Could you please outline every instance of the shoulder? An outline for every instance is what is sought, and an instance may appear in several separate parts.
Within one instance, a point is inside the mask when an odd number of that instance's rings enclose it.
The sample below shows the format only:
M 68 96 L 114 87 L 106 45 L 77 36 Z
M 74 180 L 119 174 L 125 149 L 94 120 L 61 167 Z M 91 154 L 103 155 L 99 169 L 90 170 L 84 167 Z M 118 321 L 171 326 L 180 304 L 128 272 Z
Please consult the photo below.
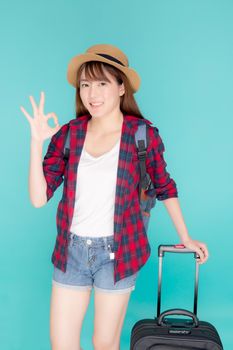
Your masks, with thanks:
M 142 125 L 146 123 L 147 127 L 148 146 L 148 151 L 149 153 L 152 148 L 155 151 L 159 150 L 163 150 L 164 148 L 163 142 L 159 133 L 159 129 L 150 119 L 146 118 L 142 119 L 143 118 L 138 118 L 138 125 Z
M 135 116 L 135 123 L 136 121 L 137 125 L 141 125 L 146 124 L 148 129 L 151 133 L 152 131 L 154 132 L 158 132 L 159 130 L 150 119 L 143 117 L 145 118 L 136 118 Z
M 145 123 L 147 127 L 147 131 L 149 138 L 153 140 L 153 139 L 158 137 L 159 135 L 159 130 L 157 126 L 150 120 L 147 118 L 137 118 L 137 125 L 145 125 Z
M 57 132 L 53 135 L 51 139 L 50 144 L 51 145 L 55 146 L 61 149 L 63 149 L 66 138 L 69 130 L 70 124 L 70 122 L 66 122 L 68 123 L 63 124 Z
M 148 135 L 150 139 L 158 138 L 159 136 L 159 130 L 157 126 L 148 118 L 144 117 L 145 118 L 141 118 L 134 116 L 130 116 L 131 118 L 131 122 L 133 122 L 137 127 L 141 125 L 145 125 L 146 123 Z

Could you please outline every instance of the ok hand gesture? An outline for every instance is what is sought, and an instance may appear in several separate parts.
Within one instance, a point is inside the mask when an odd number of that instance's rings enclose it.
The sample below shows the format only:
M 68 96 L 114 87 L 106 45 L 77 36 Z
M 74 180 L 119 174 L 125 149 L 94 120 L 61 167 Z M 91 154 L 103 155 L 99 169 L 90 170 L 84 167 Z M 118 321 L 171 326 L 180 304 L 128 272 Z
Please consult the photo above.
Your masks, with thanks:
M 26 110 L 21 106 L 20 107 L 21 111 L 23 112 L 30 124 L 31 130 L 31 135 L 34 140 L 42 142 L 46 139 L 47 139 L 53 136 L 61 127 L 58 122 L 58 118 L 54 112 L 49 113 L 45 115 L 44 112 L 44 106 L 45 96 L 43 91 L 42 90 L 39 106 L 37 106 L 33 97 L 29 96 L 31 103 L 33 108 L 34 118 L 30 116 Z M 48 119 L 53 118 L 55 123 L 55 127 L 50 127 L 48 124 Z

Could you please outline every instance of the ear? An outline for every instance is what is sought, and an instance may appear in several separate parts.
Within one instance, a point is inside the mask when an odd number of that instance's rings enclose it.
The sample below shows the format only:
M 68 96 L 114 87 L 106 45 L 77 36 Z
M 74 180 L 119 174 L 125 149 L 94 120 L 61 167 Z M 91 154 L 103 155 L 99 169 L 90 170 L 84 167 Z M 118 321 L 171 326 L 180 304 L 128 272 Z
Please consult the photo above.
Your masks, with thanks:
M 125 91 L 124 83 L 123 82 L 120 86 L 119 90 L 119 94 L 120 96 L 124 95 Z

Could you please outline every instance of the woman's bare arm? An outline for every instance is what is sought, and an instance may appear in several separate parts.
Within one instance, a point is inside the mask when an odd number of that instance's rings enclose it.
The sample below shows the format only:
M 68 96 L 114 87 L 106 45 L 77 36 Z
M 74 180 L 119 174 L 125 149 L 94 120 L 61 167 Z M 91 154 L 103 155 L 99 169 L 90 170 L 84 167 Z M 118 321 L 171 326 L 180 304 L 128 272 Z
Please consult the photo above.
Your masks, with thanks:
M 28 120 L 30 124 L 31 128 L 30 162 L 29 171 L 29 191 L 31 203 L 36 207 L 41 207 L 47 203 L 47 198 L 46 194 L 47 186 L 46 180 L 44 176 L 43 169 L 42 160 L 43 144 L 45 140 L 53 136 L 61 127 L 58 123 L 58 119 L 55 113 L 48 113 L 46 116 L 44 113 L 44 92 L 41 92 L 41 97 L 40 101 L 39 106 L 37 106 L 32 96 L 30 96 L 30 100 L 33 108 L 34 118 L 30 116 L 26 110 L 21 106 L 20 108 Z M 53 118 L 56 125 L 55 127 L 49 127 L 48 122 L 49 118 Z
M 46 189 L 47 191 L 47 184 L 43 173 L 42 160 L 43 146 L 43 142 L 33 139 L 31 139 L 31 152 L 30 156 L 29 177 L 29 191 L 31 203 L 32 203 L 34 207 L 40 207 L 46 204 L 47 202 Z
M 209 252 L 206 244 L 197 240 L 192 239 L 188 232 L 188 230 L 185 224 L 181 209 L 178 198 L 168 198 L 170 199 L 163 200 L 163 202 L 172 220 L 182 243 L 188 248 L 198 253 L 200 257 L 199 263 L 202 264 L 206 262 L 209 256 Z

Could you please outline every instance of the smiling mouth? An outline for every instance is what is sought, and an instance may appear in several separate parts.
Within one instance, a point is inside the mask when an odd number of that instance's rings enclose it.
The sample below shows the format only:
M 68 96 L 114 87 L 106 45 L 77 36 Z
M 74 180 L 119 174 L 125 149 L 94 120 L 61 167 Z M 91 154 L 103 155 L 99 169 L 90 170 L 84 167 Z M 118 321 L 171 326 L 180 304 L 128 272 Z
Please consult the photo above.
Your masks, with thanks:
M 102 105 L 104 103 L 92 103 L 94 104 L 90 103 L 91 106 L 94 107 L 98 107 Z

